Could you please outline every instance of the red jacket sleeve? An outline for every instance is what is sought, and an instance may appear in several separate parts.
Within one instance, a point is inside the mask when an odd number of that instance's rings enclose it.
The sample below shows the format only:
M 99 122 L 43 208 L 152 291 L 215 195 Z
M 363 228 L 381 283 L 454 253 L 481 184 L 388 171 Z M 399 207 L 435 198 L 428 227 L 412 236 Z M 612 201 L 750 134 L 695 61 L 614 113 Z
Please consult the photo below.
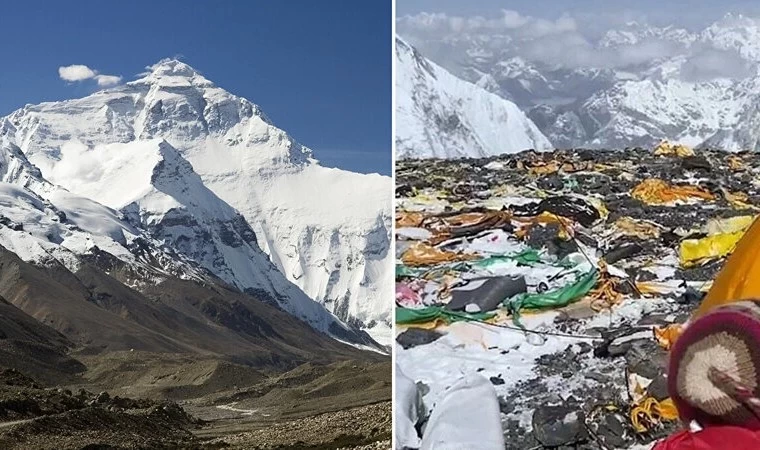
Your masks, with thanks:
M 760 432 L 737 427 L 723 426 L 719 427 L 709 427 L 699 432 L 695 433 L 685 430 L 672 435 L 655 445 L 652 450 L 756 450 L 760 449 Z

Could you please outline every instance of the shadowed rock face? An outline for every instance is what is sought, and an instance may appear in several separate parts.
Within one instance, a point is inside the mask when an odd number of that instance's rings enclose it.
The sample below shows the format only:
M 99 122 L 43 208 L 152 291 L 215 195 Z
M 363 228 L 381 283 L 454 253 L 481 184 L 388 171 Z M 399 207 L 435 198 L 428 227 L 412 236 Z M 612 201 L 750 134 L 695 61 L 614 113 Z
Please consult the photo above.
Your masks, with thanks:
M 138 291 L 126 286 L 118 279 L 126 266 L 117 259 L 101 255 L 96 261 L 111 261 L 97 267 L 85 261 L 75 274 L 60 266 L 36 267 L 24 262 L 4 248 L 0 250 L 0 293 L 8 302 L 0 302 L 0 307 L 13 313 L 4 317 L 2 333 L 12 339 L 58 349 L 60 359 L 67 347 L 85 348 L 89 352 L 128 350 L 213 355 L 265 368 L 286 369 L 307 361 L 326 362 L 350 358 L 373 359 L 380 357 L 340 343 L 321 333 L 276 307 L 216 282 L 208 281 L 204 283 L 167 277 L 161 282 Z M 100 267 L 108 267 L 110 275 L 103 272 Z

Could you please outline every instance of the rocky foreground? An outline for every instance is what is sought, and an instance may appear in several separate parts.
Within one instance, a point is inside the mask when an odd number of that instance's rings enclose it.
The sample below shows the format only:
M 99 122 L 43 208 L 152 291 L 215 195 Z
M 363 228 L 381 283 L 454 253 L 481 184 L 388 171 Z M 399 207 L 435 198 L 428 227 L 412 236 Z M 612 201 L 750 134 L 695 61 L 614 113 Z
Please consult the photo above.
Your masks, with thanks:
M 527 152 L 485 159 L 400 161 L 397 165 L 397 273 L 396 302 L 405 314 L 397 317 L 397 365 L 417 384 L 425 406 L 416 418 L 423 435 L 425 420 L 450 386 L 465 374 L 478 373 L 491 380 L 498 396 L 507 449 L 575 449 L 650 448 L 652 443 L 680 426 L 673 416 L 666 387 L 667 348 L 672 330 L 687 320 L 760 205 L 760 155 L 688 149 L 667 146 L 656 150 Z M 489 290 L 477 291 L 483 280 L 505 297 L 489 298 Z

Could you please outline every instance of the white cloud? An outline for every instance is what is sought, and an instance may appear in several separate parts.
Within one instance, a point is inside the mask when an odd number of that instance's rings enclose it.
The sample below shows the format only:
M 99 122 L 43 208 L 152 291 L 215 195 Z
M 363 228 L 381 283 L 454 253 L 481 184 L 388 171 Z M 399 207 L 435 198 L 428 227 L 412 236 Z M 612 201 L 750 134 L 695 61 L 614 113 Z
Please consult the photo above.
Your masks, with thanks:
M 485 32 L 511 31 L 523 36 L 538 37 L 566 32 L 575 31 L 578 27 L 575 19 L 567 15 L 562 16 L 555 20 L 551 20 L 523 15 L 515 10 L 501 10 L 500 17 L 488 18 L 480 16 L 464 17 L 447 15 L 446 13 L 420 13 L 412 16 L 408 15 L 398 19 L 399 31 L 403 33 L 407 31 L 423 31 L 435 33 Z
M 71 65 L 69 66 L 62 66 L 58 68 L 59 75 L 61 79 L 72 82 L 81 81 L 92 78 L 98 73 L 96 72 L 85 65 Z
M 98 85 L 103 87 L 116 85 L 121 82 L 122 76 L 98 74 L 99 72 L 85 65 L 75 64 L 76 65 L 64 66 L 60 66 L 58 69 L 59 76 L 62 80 L 70 82 L 78 82 L 93 79 L 97 82 Z
M 752 71 L 750 66 L 747 61 L 734 51 L 711 48 L 705 48 L 693 53 L 681 68 L 680 73 L 681 78 L 687 81 L 692 81 L 696 82 L 713 80 L 719 78 L 740 79 L 752 75 Z
M 112 86 L 117 84 L 121 82 L 122 78 L 121 76 L 109 75 L 96 75 L 94 78 L 97 82 L 99 86 Z
M 735 51 L 723 50 L 699 43 L 693 32 L 674 26 L 649 28 L 651 22 L 645 15 L 632 11 L 621 11 L 618 15 L 605 12 L 566 14 L 554 19 L 529 16 L 513 10 L 503 10 L 491 16 L 456 17 L 443 13 L 421 13 L 400 17 L 397 22 L 398 33 L 433 60 L 456 71 L 471 48 L 476 48 L 478 57 L 504 61 L 514 57 L 519 57 L 530 62 L 554 68 L 589 68 L 612 69 L 641 73 L 664 61 L 672 60 L 683 64 L 679 72 L 681 78 L 692 81 L 702 81 L 720 78 L 742 78 L 750 75 L 747 61 Z M 737 27 L 746 26 L 747 18 L 735 19 Z

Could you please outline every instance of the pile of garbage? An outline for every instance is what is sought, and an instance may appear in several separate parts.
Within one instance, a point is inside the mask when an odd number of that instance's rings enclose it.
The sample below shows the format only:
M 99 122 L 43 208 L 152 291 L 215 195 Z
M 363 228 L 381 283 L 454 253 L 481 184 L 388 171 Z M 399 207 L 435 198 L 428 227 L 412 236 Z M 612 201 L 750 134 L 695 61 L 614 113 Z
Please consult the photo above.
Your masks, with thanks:
M 567 448 L 644 448 L 681 426 L 666 388 L 667 351 L 681 325 L 698 305 L 724 261 L 760 210 L 760 154 L 701 150 L 665 143 L 655 149 L 597 150 L 566 150 L 547 153 L 526 152 L 483 159 L 398 161 L 396 172 L 396 277 L 397 371 L 415 387 L 407 388 L 407 405 L 397 408 L 396 429 L 400 447 L 425 448 L 426 423 L 440 404 L 452 404 L 448 396 L 464 384 L 479 386 L 473 377 L 484 377 L 493 387 L 506 449 Z M 469 412 L 459 410 L 464 421 Z

